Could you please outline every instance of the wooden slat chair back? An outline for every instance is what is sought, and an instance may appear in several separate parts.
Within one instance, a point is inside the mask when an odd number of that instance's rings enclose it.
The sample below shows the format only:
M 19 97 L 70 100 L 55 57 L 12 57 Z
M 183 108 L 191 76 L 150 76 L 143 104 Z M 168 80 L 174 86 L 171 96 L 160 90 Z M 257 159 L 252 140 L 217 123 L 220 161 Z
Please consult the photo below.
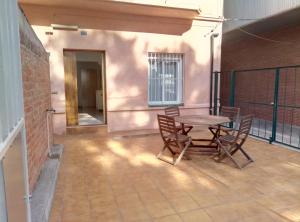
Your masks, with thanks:
M 249 134 L 251 127 L 253 119 L 253 115 L 247 115 L 242 117 L 240 122 L 238 131 L 232 134 L 228 134 L 220 137 L 216 139 L 218 145 L 220 150 L 220 152 L 216 158 L 218 162 L 222 161 L 223 159 L 227 157 L 231 159 L 236 166 L 241 169 L 250 163 L 254 161 L 242 147 L 246 140 Z M 238 163 L 236 159 L 232 156 L 238 151 L 242 151 L 240 152 L 244 155 L 247 160 L 247 162 L 242 165 Z
M 235 127 L 233 129 L 231 128 L 220 125 L 215 125 L 209 126 L 209 129 L 213 135 L 213 138 L 211 139 L 211 143 L 215 143 L 216 138 L 217 138 L 223 134 L 227 135 L 228 134 L 234 130 L 236 129 L 237 125 L 236 123 L 239 117 L 240 109 L 241 108 L 233 107 L 222 106 L 220 111 L 220 115 L 223 116 L 227 117 L 230 119 L 230 123 L 234 123 Z
M 157 156 L 157 158 L 171 164 L 175 165 L 179 163 L 183 156 L 186 151 L 190 145 L 192 140 L 191 138 L 185 135 L 179 134 L 175 124 L 174 118 L 164 115 L 158 115 L 158 121 L 160 133 L 164 143 L 164 147 L 163 148 Z M 170 161 L 163 157 L 164 152 L 166 149 L 169 150 L 172 155 L 173 161 Z
M 238 117 L 239 119 L 240 108 L 236 107 L 234 107 L 222 106 L 220 111 L 220 115 L 223 116 L 228 117 L 232 123 L 236 121 L 237 121 Z
M 243 117 L 242 116 L 240 124 L 239 129 L 236 136 L 236 142 L 240 144 L 241 146 L 245 142 L 250 132 L 253 119 L 253 115 L 247 115 Z
M 176 140 L 177 138 L 177 132 L 175 122 L 173 117 L 171 117 L 164 115 L 158 115 L 158 118 L 159 128 L 162 138 L 164 139 L 171 134 L 175 136 Z
M 180 116 L 180 110 L 178 106 L 172 106 L 165 108 L 165 115 L 171 117 L 175 117 Z M 178 130 L 179 132 L 180 130 L 183 135 L 186 135 L 192 130 L 193 126 L 182 124 L 180 125 L 176 125 L 177 130 Z
M 236 120 L 239 115 L 240 111 L 240 108 L 236 107 L 226 106 L 222 106 L 220 111 L 220 115 L 223 116 L 229 117 L 229 119 L 233 121 Z
M 171 106 L 166 108 L 165 109 L 165 115 L 172 117 L 180 116 L 180 110 L 178 106 Z

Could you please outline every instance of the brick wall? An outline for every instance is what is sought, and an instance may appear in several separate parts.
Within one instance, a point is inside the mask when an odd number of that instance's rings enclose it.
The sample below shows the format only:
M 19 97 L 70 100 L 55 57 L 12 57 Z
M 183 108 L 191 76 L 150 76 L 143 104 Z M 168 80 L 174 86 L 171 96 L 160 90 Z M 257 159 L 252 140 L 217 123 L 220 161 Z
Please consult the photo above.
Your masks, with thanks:
M 287 27 L 275 30 L 274 31 L 260 34 L 264 37 L 280 41 L 282 41 L 282 43 L 271 42 L 259 39 L 249 36 L 245 34 L 241 39 L 235 40 L 228 40 L 223 41 L 222 46 L 222 59 L 221 66 L 222 70 L 244 69 L 281 66 L 296 65 L 300 65 L 300 25 L 296 26 Z M 226 33 L 224 36 L 226 39 Z
M 221 100 L 224 106 L 229 104 L 230 78 L 230 70 L 249 69 L 257 68 L 272 67 L 296 65 L 300 65 L 300 26 L 295 26 L 287 27 L 260 34 L 264 37 L 280 41 L 281 43 L 270 42 L 245 35 L 237 40 L 224 40 L 222 46 L 222 57 L 221 70 L 224 73 L 221 78 Z M 243 113 L 249 112 L 253 113 L 259 118 L 268 120 L 272 120 L 272 105 L 249 105 L 242 102 L 247 101 L 269 104 L 273 101 L 274 81 L 274 70 L 269 71 L 261 71 L 237 73 L 236 90 L 236 105 L 242 108 Z M 299 106 L 299 108 L 279 108 L 278 115 L 279 122 L 291 124 L 300 125 L 300 68 L 281 69 L 279 89 L 279 105 L 286 106 Z
M 25 124 L 27 136 L 29 178 L 30 191 L 32 191 L 34 187 L 47 156 L 48 151 L 46 115 L 46 109 L 51 108 L 50 87 L 49 64 L 48 55 L 31 28 L 23 14 L 21 12 L 19 21 L 20 27 L 21 51 L 22 74 L 23 82 L 24 103 L 25 117 Z M 52 130 L 51 132 L 51 137 L 50 141 L 52 141 Z M 49 127 L 52 129 L 52 123 Z

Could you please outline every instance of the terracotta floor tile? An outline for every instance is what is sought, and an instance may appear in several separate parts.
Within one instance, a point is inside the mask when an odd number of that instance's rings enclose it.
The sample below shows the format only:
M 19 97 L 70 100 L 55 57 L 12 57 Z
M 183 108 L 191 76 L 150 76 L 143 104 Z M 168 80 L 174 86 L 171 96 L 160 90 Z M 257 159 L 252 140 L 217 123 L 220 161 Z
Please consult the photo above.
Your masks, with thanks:
M 211 218 L 215 221 L 226 222 L 233 221 L 237 221 L 248 217 L 252 217 L 263 213 L 267 211 L 267 210 L 260 206 L 254 203 L 250 202 L 239 202 L 235 203 L 229 203 L 222 205 L 217 206 L 204 209 Z
M 137 193 L 129 193 L 127 194 L 123 194 L 115 197 L 116 199 L 116 201 L 119 206 L 119 207 L 128 206 L 138 206 L 142 205 L 142 202 L 139 197 Z
M 89 222 L 91 219 L 89 214 L 79 214 L 76 212 L 71 212 L 73 213 L 69 213 L 63 214 L 62 221 L 65 222 Z
M 177 212 L 181 213 L 182 212 L 193 210 L 199 208 L 199 206 L 191 197 L 187 196 L 186 197 L 174 198 L 169 199 L 170 202 Z
M 293 207 L 288 207 L 285 209 L 283 209 L 277 212 L 280 214 L 280 215 L 292 221 L 295 221 L 300 222 L 300 203 L 299 201 L 299 205 L 291 206 Z
M 110 210 L 95 214 L 93 212 L 91 216 L 91 221 L 96 222 L 120 222 L 122 221 L 120 212 L 118 210 L 114 210 L 112 209 Z
M 212 194 L 208 194 L 201 192 L 197 191 L 199 192 L 195 192 L 191 193 L 191 198 L 195 200 L 199 206 L 201 208 L 214 206 L 223 203 L 223 201 L 216 196 L 218 195 Z
M 111 212 L 113 213 L 117 211 L 118 211 L 118 207 L 117 204 L 113 203 L 109 203 L 111 204 L 104 205 L 100 204 L 101 205 L 91 205 L 90 210 L 91 210 L 91 214 L 96 215 L 100 215 L 105 213 L 108 214 Z
M 154 222 L 180 222 L 182 221 L 180 217 L 177 215 L 170 215 L 172 216 L 168 216 L 164 217 L 154 220 Z
M 204 210 L 198 209 L 199 210 L 194 210 L 186 212 L 180 214 L 180 216 L 184 222 L 213 222 L 213 221 Z
M 262 197 L 258 199 L 257 200 L 258 203 L 272 210 L 277 211 L 281 209 L 286 209 L 287 207 L 291 207 L 300 203 L 300 194 L 296 195 L 288 193 L 279 193 L 275 194 Z
M 175 214 L 175 212 L 172 208 L 170 204 L 166 201 L 162 201 L 164 202 L 153 202 L 145 205 L 146 208 L 150 216 L 154 218 L 157 218 L 169 215 Z
M 300 185 L 300 153 L 250 138 L 246 142 L 244 147 L 256 161 L 242 170 L 237 169 L 229 163 L 217 163 L 208 156 L 193 155 L 191 160 L 183 160 L 175 167 L 157 159 L 156 156 L 163 144 L 159 135 L 131 137 L 114 137 L 107 133 L 105 127 L 74 129 L 71 134 L 56 137 L 55 142 L 64 144 L 65 148 L 58 179 L 57 186 L 50 218 L 50 222 L 59 222 L 138 221 L 170 221 L 174 222 L 181 221 L 246 222 L 257 221 L 266 222 L 299 221 Z M 192 132 L 192 136 L 203 137 L 211 136 L 209 132 Z
M 128 206 L 120 208 L 121 216 L 122 214 L 123 221 L 134 221 L 145 220 L 150 219 L 150 218 L 146 210 L 143 206 Z
M 275 215 L 271 215 L 264 213 L 266 214 L 261 214 L 251 217 L 244 218 L 239 220 L 241 222 L 259 222 L 257 221 L 266 222 L 288 222 L 291 220 L 286 220 L 283 218 L 279 216 Z
M 139 192 L 139 195 L 142 201 L 142 202 L 147 204 L 148 203 L 158 202 L 165 201 L 166 199 L 160 191 L 151 189 L 151 190 Z

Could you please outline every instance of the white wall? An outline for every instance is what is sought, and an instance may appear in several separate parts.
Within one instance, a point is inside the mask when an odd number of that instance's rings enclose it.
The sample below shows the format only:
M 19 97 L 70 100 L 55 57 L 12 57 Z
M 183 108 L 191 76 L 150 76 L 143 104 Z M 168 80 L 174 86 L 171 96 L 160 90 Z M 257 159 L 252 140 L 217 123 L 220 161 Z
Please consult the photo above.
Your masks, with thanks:
M 25 170 L 17 173 L 24 174 L 26 194 L 18 195 L 15 198 L 23 202 L 23 197 L 27 197 L 24 199 L 27 206 L 27 218 L 21 218 L 25 221 L 31 222 L 30 212 L 28 182 L 27 159 L 24 122 L 22 78 L 21 73 L 20 48 L 19 23 L 19 18 L 23 16 L 19 10 L 16 0 L 0 0 L 0 163 L 2 164 L 4 156 L 11 150 L 11 146 L 16 139 L 16 138 L 21 132 L 22 150 L 22 155 L 23 160 L 22 165 Z M 3 184 L 3 176 L 12 176 L 11 172 L 1 172 L 0 175 L 0 221 L 7 222 L 6 215 L 7 213 L 11 213 L 5 209 L 4 198 L 4 186 L 8 186 L 5 179 Z M 7 216 L 11 221 L 15 219 L 10 218 L 11 214 Z M 15 211 L 14 213 L 19 210 L 13 206 Z M 19 185 L 16 181 L 14 185 Z M 16 163 L 21 163 L 16 160 Z
M 23 94 L 22 89 L 20 61 L 20 42 L 19 37 L 18 14 L 16 2 L 15 0 L 1 0 L 0 15 L 0 105 L 0 153 L 1 151 L 1 142 L 3 143 L 8 137 L 10 133 L 23 116 L 23 101 L 22 103 Z

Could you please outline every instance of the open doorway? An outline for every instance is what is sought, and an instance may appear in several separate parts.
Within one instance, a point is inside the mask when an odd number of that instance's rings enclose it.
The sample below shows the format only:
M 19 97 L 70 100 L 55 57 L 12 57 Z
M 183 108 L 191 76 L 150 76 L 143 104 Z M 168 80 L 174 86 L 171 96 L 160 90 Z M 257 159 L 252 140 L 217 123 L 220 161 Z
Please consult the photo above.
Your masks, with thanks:
M 66 106 L 67 126 L 75 126 L 77 125 L 82 126 L 106 124 L 105 79 L 105 56 L 104 52 L 98 51 L 70 50 L 65 50 L 64 53 L 65 80 L 66 102 Z

